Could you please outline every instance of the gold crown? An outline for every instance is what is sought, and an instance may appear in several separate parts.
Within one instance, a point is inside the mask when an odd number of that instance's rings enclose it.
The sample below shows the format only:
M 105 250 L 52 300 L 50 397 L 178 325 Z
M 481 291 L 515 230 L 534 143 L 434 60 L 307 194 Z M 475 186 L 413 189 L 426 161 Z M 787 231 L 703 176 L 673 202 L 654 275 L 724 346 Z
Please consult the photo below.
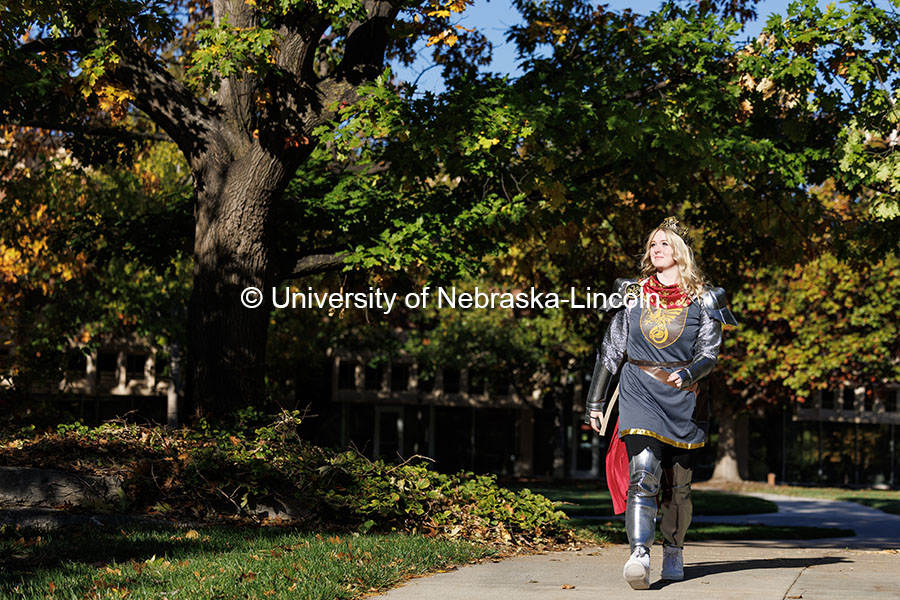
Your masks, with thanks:
M 671 216 L 663 220 L 663 221 L 658 227 L 662 229 L 666 229 L 673 232 L 683 239 L 686 244 L 690 246 L 692 242 L 689 229 L 679 223 L 678 218 Z

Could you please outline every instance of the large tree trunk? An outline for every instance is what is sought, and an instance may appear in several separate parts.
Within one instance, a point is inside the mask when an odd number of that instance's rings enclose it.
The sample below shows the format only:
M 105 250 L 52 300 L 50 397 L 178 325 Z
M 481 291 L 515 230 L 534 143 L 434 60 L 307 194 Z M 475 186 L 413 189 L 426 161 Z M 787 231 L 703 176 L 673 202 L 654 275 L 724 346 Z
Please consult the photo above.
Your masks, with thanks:
M 256 145 L 238 159 L 230 160 L 221 152 L 210 152 L 206 167 L 197 177 L 196 236 L 195 240 L 193 286 L 189 309 L 188 402 L 194 416 L 218 419 L 239 408 L 259 404 L 265 399 L 265 354 L 271 303 L 271 290 L 276 281 L 275 258 L 272 254 L 273 203 L 281 196 L 292 171 L 278 158 Z M 252 287 L 262 292 L 261 304 L 256 308 L 248 308 L 242 302 L 242 291 Z
M 709 391 L 713 413 L 717 418 L 719 434 L 718 438 L 716 464 L 712 476 L 712 480 L 732 482 L 742 482 L 738 433 L 739 409 L 728 396 L 728 392 L 720 373 L 715 373 L 710 376 Z
M 257 404 L 265 398 L 264 359 L 273 285 L 281 278 L 341 267 L 343 255 L 313 252 L 305 256 L 276 256 L 282 249 L 273 242 L 277 216 L 272 211 L 298 166 L 311 154 L 317 127 L 340 118 L 339 109 L 359 101 L 358 87 L 381 76 L 392 24 L 405 3 L 394 0 L 364 0 L 357 19 L 347 23 L 338 13 L 309 2 L 287 2 L 281 11 L 261 10 L 248 0 L 212 0 L 213 23 L 249 31 L 266 21 L 277 30 L 277 48 L 268 49 L 266 69 L 241 68 L 231 75 L 211 74 L 217 83 L 198 94 L 177 78 L 159 58 L 122 30 L 114 34 L 114 59 L 105 63 L 104 79 L 131 93 L 130 100 L 176 143 L 190 165 L 196 192 L 193 289 L 189 309 L 185 413 L 217 418 L 239 407 Z M 98 30 L 93 19 L 72 25 L 55 43 L 47 39 L 28 40 L 18 49 L 25 55 L 48 52 L 87 52 L 94 47 Z M 249 287 L 261 291 L 263 303 L 251 309 L 241 303 L 241 293 Z M 320 46 L 335 43 L 339 63 L 331 65 L 331 57 L 319 64 Z M 323 38 L 326 31 L 339 25 L 341 42 Z M 63 130 L 76 121 L 66 120 L 62 127 L 48 127 Z M 284 249 L 285 253 L 299 254 L 301 249 Z

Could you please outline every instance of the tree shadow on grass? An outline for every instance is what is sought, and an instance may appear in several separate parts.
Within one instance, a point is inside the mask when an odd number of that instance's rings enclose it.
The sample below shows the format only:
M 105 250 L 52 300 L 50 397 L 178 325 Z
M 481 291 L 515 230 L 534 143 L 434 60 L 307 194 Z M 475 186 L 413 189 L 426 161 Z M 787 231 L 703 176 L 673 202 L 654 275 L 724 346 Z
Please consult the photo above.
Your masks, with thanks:
M 51 532 L 17 528 L 6 526 L 0 533 L 0 590 L 5 589 L 26 577 L 46 570 L 76 568 L 82 565 L 100 566 L 110 563 L 144 562 L 153 557 L 165 557 L 169 560 L 177 562 L 202 554 L 239 551 L 278 537 L 283 537 L 288 531 L 278 528 L 203 527 L 196 530 L 143 526 L 118 529 L 81 526 L 57 530 Z
M 852 502 L 880 510 L 884 512 L 896 515 L 900 515 L 900 493 L 897 499 L 887 498 L 871 498 L 856 496 L 840 497 L 836 500 L 843 501 Z

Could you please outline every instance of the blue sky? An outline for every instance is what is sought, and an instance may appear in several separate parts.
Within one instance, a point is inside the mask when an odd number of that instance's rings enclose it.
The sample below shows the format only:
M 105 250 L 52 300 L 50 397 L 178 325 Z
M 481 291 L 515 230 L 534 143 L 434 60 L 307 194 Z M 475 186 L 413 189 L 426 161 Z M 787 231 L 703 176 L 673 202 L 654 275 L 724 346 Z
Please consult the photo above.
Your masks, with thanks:
M 495 0 L 475 0 L 474 5 L 468 8 L 459 21 L 462 26 L 478 28 L 490 39 L 494 47 L 493 62 L 488 70 L 500 73 L 508 73 L 514 76 L 520 74 L 517 65 L 514 46 L 505 41 L 506 30 L 511 26 L 521 21 L 518 14 L 507 1 Z M 394 65 L 394 69 L 401 80 L 413 81 L 419 76 L 418 89 L 438 91 L 443 89 L 439 68 L 428 69 L 431 64 L 429 51 L 422 45 L 421 60 L 411 68 L 405 68 Z M 748 38 L 757 36 L 769 15 L 774 13 L 785 14 L 790 0 L 765 0 L 757 3 L 758 20 L 746 25 L 744 35 Z M 607 4 L 610 10 L 619 11 L 629 8 L 638 13 L 649 13 L 661 4 L 661 0 L 608 0 L 602 4 Z M 878 0 L 878 4 L 887 6 L 889 0 Z

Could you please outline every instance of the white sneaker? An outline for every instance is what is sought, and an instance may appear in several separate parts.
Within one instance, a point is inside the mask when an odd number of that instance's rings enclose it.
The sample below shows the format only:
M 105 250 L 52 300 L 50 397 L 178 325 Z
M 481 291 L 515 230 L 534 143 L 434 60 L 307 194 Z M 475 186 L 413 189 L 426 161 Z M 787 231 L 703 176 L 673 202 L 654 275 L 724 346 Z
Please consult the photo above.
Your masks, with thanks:
M 683 558 L 683 549 L 673 546 L 663 545 L 663 559 L 661 577 L 662 580 L 675 581 L 680 581 L 684 579 Z
M 642 545 L 638 545 L 624 566 L 623 576 L 633 589 L 649 589 L 650 564 L 650 559 L 649 550 Z

